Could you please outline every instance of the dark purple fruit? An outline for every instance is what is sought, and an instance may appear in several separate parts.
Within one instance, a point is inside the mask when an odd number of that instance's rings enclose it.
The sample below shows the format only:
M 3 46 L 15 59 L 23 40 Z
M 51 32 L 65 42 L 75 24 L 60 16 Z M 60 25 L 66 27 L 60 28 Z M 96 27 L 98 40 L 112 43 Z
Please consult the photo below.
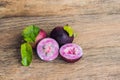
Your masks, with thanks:
M 74 35 L 71 27 L 67 26 L 63 26 L 65 27 L 55 27 L 50 34 L 50 37 L 56 40 L 59 44 L 61 46 L 67 43 L 72 43 L 74 38 Z
M 70 43 L 63 45 L 60 49 L 60 54 L 63 59 L 68 62 L 75 62 L 79 60 L 82 56 L 83 55 L 82 48 L 78 45 L 71 43 Z
M 58 44 L 54 39 L 50 38 L 46 38 L 42 39 L 38 44 L 37 47 L 37 53 L 40 58 L 45 61 L 51 61 L 57 58 L 58 54 L 59 54 L 58 49 L 59 51 L 59 45 Z

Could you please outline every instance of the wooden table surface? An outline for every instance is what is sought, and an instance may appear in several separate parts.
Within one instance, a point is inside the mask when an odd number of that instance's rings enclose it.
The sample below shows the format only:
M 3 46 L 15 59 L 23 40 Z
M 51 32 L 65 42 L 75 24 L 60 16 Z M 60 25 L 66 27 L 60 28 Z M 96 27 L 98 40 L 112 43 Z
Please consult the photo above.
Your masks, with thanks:
M 32 12 L 28 12 L 28 16 L 35 16 L 33 17 L 26 17 L 27 15 L 23 13 L 11 13 L 8 11 L 9 14 L 0 12 L 3 15 L 0 17 L 5 17 L 0 19 L 0 35 L 1 33 L 0 40 L 0 80 L 120 80 L 120 16 L 119 11 L 120 13 L 119 1 L 115 0 L 108 0 L 108 2 L 112 2 L 109 4 L 111 5 L 113 10 L 112 11 L 110 7 L 109 9 L 107 3 L 103 4 L 105 8 L 106 12 L 98 13 L 93 11 L 93 14 L 91 9 L 92 8 L 85 8 L 88 12 L 85 13 L 89 14 L 86 14 L 80 12 L 68 14 L 62 14 L 62 13 L 55 15 L 51 11 L 51 14 L 47 13 L 43 15 L 36 14 L 36 18 L 34 13 Z M 21 65 L 20 60 L 21 60 L 20 53 L 20 46 L 22 38 L 21 36 L 21 32 L 26 26 L 31 24 L 34 24 L 39 26 L 39 27 L 44 29 L 49 34 L 51 30 L 55 27 L 59 25 L 63 25 L 68 24 L 72 26 L 77 35 L 75 38 L 74 43 L 76 43 L 80 45 L 83 49 L 84 54 L 83 56 L 78 62 L 74 63 L 68 63 L 62 60 L 60 57 L 55 60 L 51 62 L 45 62 L 41 60 L 40 59 L 35 52 L 34 52 L 32 64 L 28 67 L 25 67 Z M 7 17 L 9 16 L 22 16 L 20 17 Z M 99 10 L 100 7 L 95 8 L 95 5 L 94 8 Z M 51 5 L 53 4 L 57 4 L 57 2 L 55 3 L 50 3 Z M 0 10 L 3 10 L 3 6 L 2 9 L 0 6 Z M 101 0 L 97 0 L 98 3 Z M 114 3 L 114 4 L 112 7 L 112 3 Z M 91 11 L 91 13 L 87 13 L 90 11 Z M 9 0 L 7 1 L 11 1 L 13 0 Z M 61 1 L 65 1 L 67 0 L 63 0 Z M 111 12 L 113 11 L 116 13 Z M 73 8 L 75 8 L 74 5 Z M 45 13 L 44 10 L 43 13 Z M 81 6 L 76 6 L 79 7 Z

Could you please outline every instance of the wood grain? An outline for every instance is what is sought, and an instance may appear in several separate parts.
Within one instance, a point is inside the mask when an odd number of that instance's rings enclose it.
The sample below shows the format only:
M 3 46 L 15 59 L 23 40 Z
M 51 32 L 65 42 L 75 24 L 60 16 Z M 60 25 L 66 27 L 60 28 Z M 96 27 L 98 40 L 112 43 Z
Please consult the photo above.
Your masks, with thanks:
M 0 19 L 0 35 L 1 33 L 0 40 L 0 80 L 120 80 L 120 15 L 115 14 L 117 15 L 83 15 L 63 16 L 54 16 L 34 17 L 20 17 L 4 18 Z M 21 66 L 20 61 L 20 44 L 22 39 L 21 36 L 21 32 L 26 26 L 31 24 L 34 24 L 39 26 L 39 27 L 44 29 L 49 33 L 55 26 L 68 24 L 72 26 L 74 30 L 77 34 L 77 36 L 74 41 L 74 43 L 76 43 L 80 45 L 83 49 L 84 55 L 81 60 L 73 64 L 67 63 L 60 58 L 60 57 L 55 60 L 51 62 L 45 62 L 40 60 L 36 54 L 35 52 L 33 56 L 34 57 L 32 63 L 29 67 L 25 67 Z
M 0 0 L 0 17 L 4 17 L 17 16 L 38 16 L 59 15 L 70 15 L 83 14 L 81 15 L 88 14 L 86 15 L 91 14 L 120 14 L 120 0 L 51 0 L 53 1 L 49 0 Z

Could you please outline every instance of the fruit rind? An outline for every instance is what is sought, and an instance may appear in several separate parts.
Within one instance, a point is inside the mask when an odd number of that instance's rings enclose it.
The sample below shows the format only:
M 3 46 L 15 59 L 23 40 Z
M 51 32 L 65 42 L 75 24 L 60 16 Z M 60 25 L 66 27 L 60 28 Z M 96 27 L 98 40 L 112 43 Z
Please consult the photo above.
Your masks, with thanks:
M 38 42 L 47 37 L 47 33 L 42 29 L 40 29 L 40 30 L 37 36 L 36 37 L 34 45 L 33 43 L 33 48 L 37 48 L 36 47 L 38 43 Z
M 78 45 L 73 43 L 69 43 L 64 45 L 60 48 L 60 54 L 63 59 L 68 62 L 76 62 L 77 61 L 82 57 L 83 53 L 82 48 Z M 75 47 L 76 47 L 77 51 L 80 51 L 76 53 L 78 54 L 77 55 L 73 55 L 69 54 L 66 52 L 65 53 L 65 49 L 69 48 L 67 47 L 72 47 L 70 46 Z

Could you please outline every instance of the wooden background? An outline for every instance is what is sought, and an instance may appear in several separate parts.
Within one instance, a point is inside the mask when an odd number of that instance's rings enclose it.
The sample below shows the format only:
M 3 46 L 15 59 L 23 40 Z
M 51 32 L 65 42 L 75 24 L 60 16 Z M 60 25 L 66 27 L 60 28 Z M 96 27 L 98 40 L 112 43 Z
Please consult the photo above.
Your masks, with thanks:
M 102 14 L 119 14 L 120 12 L 120 1 L 118 0 L 68 0 L 70 1 L 66 0 L 0 0 L 0 17 L 4 17 L 8 16 L 6 17 L 15 16 L 39 16 L 43 15 L 41 16 L 52 15 L 54 16 L 57 15 L 59 16 L 64 15 L 62 16 L 67 15 L 85 15 L 83 14 L 87 15 Z
M 0 80 L 120 80 L 120 1 L 118 0 L 0 0 L 0 35 L 1 33 L 0 40 Z M 74 41 L 74 43 L 76 43 L 80 45 L 83 49 L 84 54 L 82 58 L 78 62 L 71 64 L 72 63 L 67 63 L 60 58 L 60 57 L 55 60 L 51 62 L 45 62 L 40 60 L 36 54 L 34 52 L 32 64 L 28 67 L 25 67 L 21 65 L 20 60 L 21 60 L 20 55 L 20 46 L 22 38 L 21 36 L 21 32 L 26 26 L 31 24 L 34 24 L 40 26 L 38 27 L 42 28 L 49 33 L 55 26 L 68 24 L 72 26 L 74 30 L 77 34 L 77 36 Z

